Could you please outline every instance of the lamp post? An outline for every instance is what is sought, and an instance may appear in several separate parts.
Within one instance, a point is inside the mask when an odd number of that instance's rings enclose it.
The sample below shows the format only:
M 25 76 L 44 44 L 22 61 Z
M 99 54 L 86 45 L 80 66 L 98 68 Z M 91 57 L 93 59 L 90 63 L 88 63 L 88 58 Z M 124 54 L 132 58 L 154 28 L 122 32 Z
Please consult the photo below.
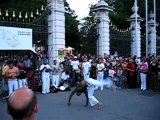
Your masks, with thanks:
M 155 39 L 154 37 L 156 43 L 156 0 L 154 0 L 154 33 L 155 31 L 154 35 Z M 155 51 L 156 52 L 156 48 Z M 157 53 L 155 53 L 155 54 L 156 54 Z
M 137 45 L 137 10 L 138 12 L 137 7 L 137 0 L 135 0 L 135 41 Z M 142 57 L 137 55 L 139 54 L 136 53 L 137 57 Z
M 146 8 L 145 6 L 146 10 L 146 57 L 148 57 L 148 0 L 145 1 L 146 5 L 145 3 Z

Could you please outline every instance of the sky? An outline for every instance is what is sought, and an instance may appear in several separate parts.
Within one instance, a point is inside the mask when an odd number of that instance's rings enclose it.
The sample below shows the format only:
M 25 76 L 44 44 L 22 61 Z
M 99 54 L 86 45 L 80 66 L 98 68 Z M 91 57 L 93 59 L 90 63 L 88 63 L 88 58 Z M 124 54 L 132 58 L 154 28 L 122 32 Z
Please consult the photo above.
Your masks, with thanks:
M 95 5 L 94 4 L 98 3 L 99 0 L 67 0 L 68 4 L 69 4 L 71 9 L 74 10 L 75 10 L 76 15 L 78 15 L 78 19 L 80 19 L 84 17 L 88 16 L 89 10 L 89 5 L 91 4 Z

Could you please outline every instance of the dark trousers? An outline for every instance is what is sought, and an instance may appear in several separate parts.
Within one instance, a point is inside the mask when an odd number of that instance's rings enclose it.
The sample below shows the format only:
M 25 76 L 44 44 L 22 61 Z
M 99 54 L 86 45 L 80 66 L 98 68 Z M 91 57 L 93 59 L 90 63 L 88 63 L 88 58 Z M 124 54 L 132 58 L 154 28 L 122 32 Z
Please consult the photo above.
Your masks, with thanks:
M 72 77 L 71 82 L 71 86 L 76 86 L 78 81 L 79 83 L 80 81 L 80 73 L 76 72 L 77 71 L 72 71 Z
M 128 88 L 130 89 L 134 88 L 133 87 L 134 81 L 133 83 L 134 79 L 134 76 L 128 76 Z

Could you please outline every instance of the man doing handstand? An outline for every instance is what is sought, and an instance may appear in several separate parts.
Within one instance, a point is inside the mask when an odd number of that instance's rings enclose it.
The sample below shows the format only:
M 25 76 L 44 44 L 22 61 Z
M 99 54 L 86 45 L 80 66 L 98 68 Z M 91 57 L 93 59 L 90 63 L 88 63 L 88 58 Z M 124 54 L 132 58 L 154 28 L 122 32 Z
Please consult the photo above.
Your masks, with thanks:
M 77 96 L 80 96 L 82 92 L 83 93 L 84 93 L 86 97 L 86 104 L 83 106 L 88 106 L 89 99 L 88 98 L 87 84 L 88 83 L 84 80 L 82 80 L 71 93 L 69 97 L 68 104 L 69 105 L 71 105 L 71 100 L 72 96 L 76 93 Z

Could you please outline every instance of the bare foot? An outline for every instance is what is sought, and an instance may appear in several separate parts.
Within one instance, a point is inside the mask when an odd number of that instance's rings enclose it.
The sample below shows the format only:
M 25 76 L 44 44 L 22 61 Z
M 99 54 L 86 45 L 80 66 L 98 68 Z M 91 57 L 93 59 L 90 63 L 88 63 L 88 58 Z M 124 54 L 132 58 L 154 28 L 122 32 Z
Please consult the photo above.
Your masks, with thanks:
M 88 107 L 87 103 L 86 105 L 85 103 L 84 107 Z
M 102 103 L 99 102 L 97 105 L 97 109 L 101 109 L 102 107 Z
M 117 88 L 117 86 L 113 86 L 113 91 L 116 92 Z

